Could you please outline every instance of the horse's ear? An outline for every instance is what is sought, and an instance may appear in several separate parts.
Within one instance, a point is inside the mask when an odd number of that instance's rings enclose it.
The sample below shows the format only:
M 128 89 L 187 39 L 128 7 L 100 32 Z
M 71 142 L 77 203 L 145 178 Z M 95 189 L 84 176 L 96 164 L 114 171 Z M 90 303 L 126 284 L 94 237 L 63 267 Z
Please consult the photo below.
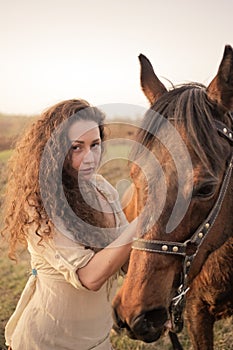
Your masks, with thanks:
M 231 111 L 233 110 L 233 50 L 231 46 L 227 45 L 226 44 L 222 60 L 219 67 L 217 74 L 210 84 L 207 89 L 207 93 L 210 99 L 215 102 L 224 107 L 226 110 Z
M 151 104 L 152 105 L 156 102 L 159 97 L 167 91 L 165 87 L 158 78 L 155 74 L 152 66 L 149 60 L 144 55 L 140 54 L 139 59 L 141 67 L 141 86 L 144 93 L 147 98 Z

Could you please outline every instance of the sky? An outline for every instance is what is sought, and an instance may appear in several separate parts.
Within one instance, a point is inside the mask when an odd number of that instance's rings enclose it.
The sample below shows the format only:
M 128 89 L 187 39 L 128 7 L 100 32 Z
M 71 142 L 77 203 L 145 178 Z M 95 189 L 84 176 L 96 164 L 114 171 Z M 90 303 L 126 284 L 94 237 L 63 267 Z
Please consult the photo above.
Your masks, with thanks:
M 62 100 L 73 98 L 82 98 L 97 106 L 112 104 L 126 104 L 145 108 L 149 105 L 141 90 L 139 77 L 140 73 L 138 56 L 141 52 L 149 58 L 158 77 L 167 85 L 167 79 L 176 84 L 191 81 L 201 82 L 207 85 L 216 74 L 226 44 L 233 45 L 233 0 L 57 0 L 0 0 L 0 113 L 32 115 L 41 113 L 45 109 Z

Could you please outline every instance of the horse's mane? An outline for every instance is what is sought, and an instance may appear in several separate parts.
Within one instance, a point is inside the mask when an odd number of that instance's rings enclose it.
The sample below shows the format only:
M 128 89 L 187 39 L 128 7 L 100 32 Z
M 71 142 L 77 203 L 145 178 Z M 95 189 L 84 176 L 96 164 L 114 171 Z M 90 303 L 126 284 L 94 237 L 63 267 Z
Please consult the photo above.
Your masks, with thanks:
M 182 128 L 187 136 L 190 144 L 195 152 L 212 174 L 216 173 L 218 164 L 221 164 L 222 157 L 224 156 L 222 140 L 218 137 L 216 129 L 213 122 L 214 117 L 222 118 L 223 122 L 227 123 L 227 117 L 217 109 L 215 105 L 211 102 L 207 96 L 205 86 L 197 83 L 189 83 L 175 88 L 163 94 L 156 102 L 146 113 L 142 122 L 142 127 L 138 133 L 137 138 L 137 145 L 141 144 L 151 150 L 154 146 L 155 139 L 154 135 L 157 135 L 166 120 L 170 121 L 176 129 Z M 134 156 L 137 157 L 139 149 L 133 149 Z

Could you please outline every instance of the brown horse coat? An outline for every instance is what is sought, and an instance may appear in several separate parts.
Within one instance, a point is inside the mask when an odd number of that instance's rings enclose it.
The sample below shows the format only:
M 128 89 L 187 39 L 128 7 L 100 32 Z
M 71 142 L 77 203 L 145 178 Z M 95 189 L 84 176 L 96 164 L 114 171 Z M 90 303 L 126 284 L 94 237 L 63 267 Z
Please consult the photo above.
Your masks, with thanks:
M 183 217 L 170 233 L 165 232 L 179 188 L 177 182 L 179 175 L 171 155 L 161 142 L 142 131 L 136 139 L 154 153 L 161 164 L 168 192 L 162 213 L 158 220 L 151 225 L 143 237 L 147 241 L 151 240 L 183 243 L 190 239 L 194 233 L 205 220 L 217 200 L 227 167 L 232 154 L 232 137 L 233 121 L 229 113 L 233 108 L 233 49 L 227 45 L 217 74 L 207 88 L 196 84 L 180 87 L 168 92 L 156 76 L 150 63 L 145 56 L 140 55 L 142 88 L 152 106 L 150 111 L 158 113 L 171 122 L 178 131 L 190 154 L 193 169 L 192 177 L 184 165 L 182 169 L 187 180 L 180 193 L 185 197 L 191 190 L 190 176 L 193 182 L 190 203 Z M 233 208 L 233 179 L 231 175 L 220 210 L 209 232 L 198 249 L 188 276 L 189 290 L 186 294 L 186 315 L 189 333 L 195 350 L 213 350 L 213 325 L 216 320 L 232 315 L 233 311 Z M 127 329 L 129 336 L 148 342 L 156 341 L 170 325 L 171 305 L 180 284 L 183 266 L 183 257 L 171 254 L 157 253 L 144 250 L 132 249 L 127 277 L 113 304 L 116 324 Z M 159 197 L 159 181 L 161 176 L 155 168 L 153 190 L 149 191 L 150 205 L 140 220 L 141 229 L 150 222 L 157 205 Z M 143 121 L 148 127 L 151 134 L 156 130 L 163 130 L 163 118 L 159 125 L 151 113 L 147 113 Z M 140 183 L 140 170 L 134 180 L 135 186 L 134 198 L 137 198 L 139 191 L 145 192 L 144 182 Z M 218 134 L 214 122 L 223 123 L 225 130 L 230 130 L 228 140 Z M 130 212 L 129 207 L 125 208 L 126 215 L 131 215 L 130 220 L 138 213 L 138 209 Z M 145 196 L 139 208 L 142 212 L 145 201 Z M 173 144 L 173 149 L 175 154 L 177 145 Z

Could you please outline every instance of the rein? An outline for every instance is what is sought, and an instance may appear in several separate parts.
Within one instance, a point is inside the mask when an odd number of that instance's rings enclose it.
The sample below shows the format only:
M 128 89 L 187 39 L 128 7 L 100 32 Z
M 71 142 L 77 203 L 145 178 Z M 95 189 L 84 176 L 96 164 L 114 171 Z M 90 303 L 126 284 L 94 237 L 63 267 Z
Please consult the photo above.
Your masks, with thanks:
M 182 281 L 177 290 L 177 295 L 172 300 L 170 311 L 174 328 L 173 332 L 177 333 L 181 331 L 183 327 L 182 315 L 185 304 L 185 296 L 189 289 L 188 282 L 188 274 L 190 269 L 193 264 L 193 261 L 198 252 L 200 247 L 210 231 L 221 209 L 222 205 L 231 177 L 233 164 L 233 152 L 225 173 L 218 197 L 208 216 L 195 232 L 190 239 L 186 240 L 184 243 L 167 241 L 150 240 L 142 239 L 144 238 L 135 239 L 132 245 L 132 249 L 155 253 L 176 255 L 184 257 L 182 277 Z M 215 120 L 215 123 L 218 133 L 232 143 L 233 141 L 233 131 L 224 124 Z

